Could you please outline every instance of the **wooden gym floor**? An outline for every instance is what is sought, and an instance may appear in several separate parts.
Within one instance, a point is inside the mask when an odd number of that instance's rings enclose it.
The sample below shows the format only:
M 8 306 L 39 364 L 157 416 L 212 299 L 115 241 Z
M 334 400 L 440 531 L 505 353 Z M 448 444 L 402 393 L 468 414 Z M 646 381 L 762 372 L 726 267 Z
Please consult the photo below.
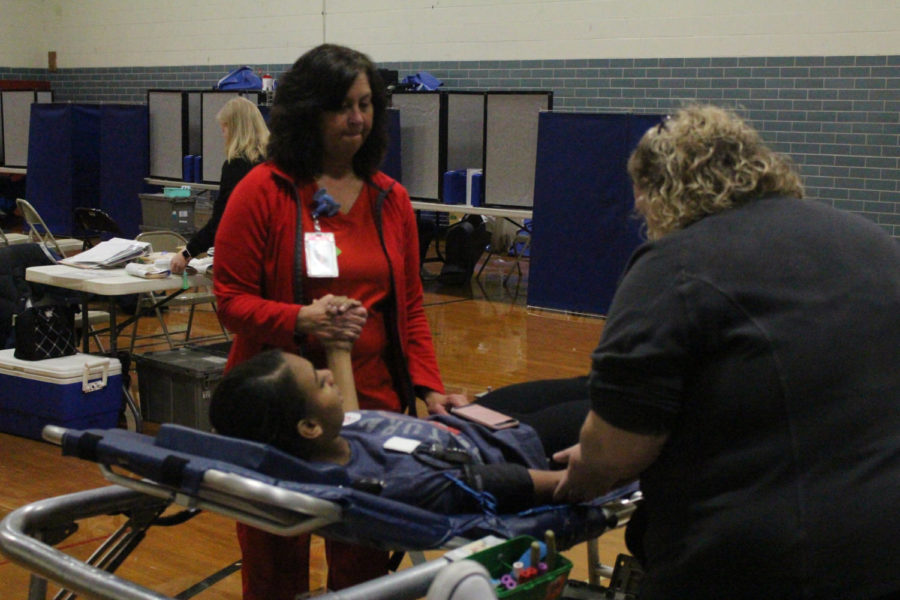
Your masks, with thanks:
M 562 314 L 526 308 L 528 260 L 521 261 L 522 275 L 515 270 L 504 286 L 503 280 L 513 266 L 511 257 L 493 257 L 479 279 L 462 286 L 448 287 L 426 278 L 425 309 L 431 325 L 443 379 L 449 391 L 465 393 L 470 397 L 486 389 L 534 379 L 568 377 L 587 373 L 590 354 L 598 341 L 603 325 L 603 319 Z M 118 572 L 124 577 L 173 597 L 241 558 L 234 533 L 234 521 L 204 512 L 187 523 L 171 528 L 155 527 Z M 0 517 L 28 502 L 107 485 L 94 464 L 60 456 L 58 448 L 46 443 L 0 433 Z M 102 517 L 83 522 L 77 532 L 58 546 L 83 561 L 122 521 L 122 517 Z M 12 600 L 28 597 L 29 573 L 0 555 L 0 598 Z M 238 600 L 240 596 L 240 575 L 235 572 L 193 597 L 200 599 Z M 611 565 L 618 553 L 625 552 L 621 529 L 607 533 L 600 541 L 601 560 Z M 312 575 L 313 589 L 324 587 L 325 568 L 321 540 L 314 540 Z M 571 578 L 587 581 L 586 551 L 582 544 L 563 553 L 575 564 Z M 203 306 L 195 327 L 198 334 L 215 332 L 214 314 Z M 186 308 L 166 311 L 167 322 L 176 327 L 186 322 Z M 159 329 L 155 319 L 142 318 L 140 333 L 152 333 Z M 433 274 L 439 269 L 436 263 L 426 263 L 425 270 Z M 50 582 L 50 595 L 59 589 Z M 149 423 L 146 429 L 152 433 L 155 424 Z M 142 350 L 165 349 L 160 345 Z M 127 347 L 125 336 L 119 342 Z M 132 387 L 137 398 L 136 381 Z

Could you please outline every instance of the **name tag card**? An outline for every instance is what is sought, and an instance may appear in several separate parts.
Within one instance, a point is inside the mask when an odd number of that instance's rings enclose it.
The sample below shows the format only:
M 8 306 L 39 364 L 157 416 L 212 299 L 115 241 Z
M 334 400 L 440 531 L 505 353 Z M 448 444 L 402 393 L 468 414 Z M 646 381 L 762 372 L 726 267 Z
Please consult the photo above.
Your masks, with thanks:
M 333 278 L 338 277 L 337 249 L 333 232 L 306 232 L 304 236 L 307 276 L 315 278 Z

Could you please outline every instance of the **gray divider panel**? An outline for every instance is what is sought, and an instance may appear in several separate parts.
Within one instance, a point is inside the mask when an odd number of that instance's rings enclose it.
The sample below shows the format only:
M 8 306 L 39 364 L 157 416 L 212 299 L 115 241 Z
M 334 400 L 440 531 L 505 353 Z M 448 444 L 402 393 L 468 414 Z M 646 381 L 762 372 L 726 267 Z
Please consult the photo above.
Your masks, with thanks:
M 483 168 L 484 158 L 484 127 L 485 93 L 447 92 L 447 171 L 472 168 Z
M 488 92 L 485 129 L 485 158 L 484 177 L 485 193 L 484 206 L 503 206 L 521 208 L 533 207 L 535 170 L 537 150 L 538 117 L 540 112 L 551 108 L 552 92 L 522 93 Z
M 400 110 L 401 142 L 401 161 L 402 183 L 413 199 L 435 201 L 439 200 L 439 186 L 442 175 L 439 171 L 440 157 L 440 93 L 398 93 L 392 96 L 392 105 Z
M 52 92 L 36 92 L 32 90 L 5 90 L 0 93 L 0 111 L 2 111 L 2 151 L 0 155 L 5 166 L 17 168 L 27 168 L 31 105 L 36 102 L 47 103 L 52 102 Z

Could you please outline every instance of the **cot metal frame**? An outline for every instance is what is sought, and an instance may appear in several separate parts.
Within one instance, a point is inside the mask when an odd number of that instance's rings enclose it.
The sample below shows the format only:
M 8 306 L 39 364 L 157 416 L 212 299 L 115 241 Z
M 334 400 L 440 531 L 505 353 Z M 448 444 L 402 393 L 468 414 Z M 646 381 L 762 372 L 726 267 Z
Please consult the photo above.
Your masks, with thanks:
M 191 494 L 170 486 L 126 473 L 110 465 L 99 464 L 102 473 L 113 485 L 37 501 L 15 510 L 0 521 L 0 551 L 11 560 L 32 572 L 27 600 L 44 600 L 47 594 L 47 580 L 55 581 L 64 588 L 55 598 L 61 600 L 82 594 L 103 600 L 171 600 L 175 599 L 115 575 L 115 571 L 143 540 L 149 528 L 156 525 L 179 525 L 204 509 L 275 534 L 288 536 L 312 532 L 343 519 L 340 504 L 235 474 L 214 470 L 206 471 L 198 494 Z M 477 540 L 451 538 L 444 546 L 451 550 L 440 557 L 353 587 L 319 596 L 325 600 L 411 600 L 424 597 L 432 580 L 444 566 L 503 540 L 492 535 Z M 78 522 L 89 518 L 122 513 L 129 518 L 84 562 L 53 547 L 76 531 Z M 603 504 L 602 512 L 607 528 L 617 528 L 627 523 L 640 498 L 640 492 Z M 66 429 L 47 425 L 43 438 L 59 445 Z M 597 565 L 597 541 L 588 540 L 589 565 Z M 591 583 L 596 584 L 601 576 L 609 577 L 612 571 L 596 572 L 591 568 Z M 162 516 L 173 504 L 186 509 L 179 514 Z M 176 596 L 178 600 L 190 597 L 186 592 Z

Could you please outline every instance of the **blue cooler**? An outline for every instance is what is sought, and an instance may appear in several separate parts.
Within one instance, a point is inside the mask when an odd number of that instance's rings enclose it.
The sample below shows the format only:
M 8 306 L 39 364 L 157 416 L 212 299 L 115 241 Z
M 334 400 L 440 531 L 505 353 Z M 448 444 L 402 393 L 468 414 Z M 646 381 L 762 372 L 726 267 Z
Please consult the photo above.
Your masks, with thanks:
M 120 363 L 117 359 L 81 353 L 65 357 L 36 361 L 19 360 L 14 357 L 14 349 L 0 350 L 0 431 L 40 440 L 43 427 L 48 424 L 80 429 L 91 428 L 112 428 L 117 426 L 123 402 Z

